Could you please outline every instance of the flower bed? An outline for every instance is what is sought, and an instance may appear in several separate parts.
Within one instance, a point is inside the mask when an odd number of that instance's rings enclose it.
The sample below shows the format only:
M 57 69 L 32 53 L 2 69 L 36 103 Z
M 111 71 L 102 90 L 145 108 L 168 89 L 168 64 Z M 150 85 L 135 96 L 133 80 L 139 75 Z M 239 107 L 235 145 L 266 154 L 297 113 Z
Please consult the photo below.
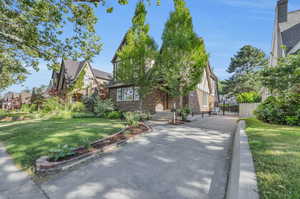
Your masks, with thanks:
M 98 140 L 90 144 L 90 148 L 84 147 L 80 147 L 72 150 L 72 154 L 55 160 L 47 156 L 43 156 L 36 160 L 36 172 L 39 174 L 43 173 L 47 173 L 55 171 L 65 170 L 76 165 L 93 158 L 100 154 L 105 153 L 103 152 L 108 152 L 124 143 L 129 139 L 135 136 L 146 132 L 151 129 L 151 128 L 141 122 L 138 127 L 128 127 L 113 135 L 103 139 Z

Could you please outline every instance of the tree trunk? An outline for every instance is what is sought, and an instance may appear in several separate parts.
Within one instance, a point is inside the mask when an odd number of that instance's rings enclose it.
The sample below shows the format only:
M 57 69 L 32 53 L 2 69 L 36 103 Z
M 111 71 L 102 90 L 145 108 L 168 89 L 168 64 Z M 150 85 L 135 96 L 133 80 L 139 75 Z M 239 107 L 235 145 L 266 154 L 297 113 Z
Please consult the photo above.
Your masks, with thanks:
M 173 122 L 172 120 L 173 124 L 176 124 L 176 102 L 174 102 L 173 105 Z

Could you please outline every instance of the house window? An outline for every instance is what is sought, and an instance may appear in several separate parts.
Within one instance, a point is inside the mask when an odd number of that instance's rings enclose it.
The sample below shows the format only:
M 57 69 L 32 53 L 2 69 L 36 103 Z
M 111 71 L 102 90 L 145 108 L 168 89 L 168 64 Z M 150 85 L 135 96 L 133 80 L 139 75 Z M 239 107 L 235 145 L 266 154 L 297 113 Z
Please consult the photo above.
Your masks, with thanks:
M 123 101 L 123 99 L 122 88 L 118 88 L 117 91 L 117 101 Z
M 205 93 L 204 91 L 203 95 L 203 99 L 202 100 L 204 108 L 205 107 L 209 106 L 208 105 L 208 93 Z
M 140 97 L 139 98 L 138 87 L 125 87 L 123 88 L 118 88 L 117 91 L 117 100 L 118 102 L 123 101 L 138 101 Z
M 139 87 L 134 87 L 134 101 L 139 101 L 140 99 L 139 91 Z
M 127 87 L 129 88 L 123 88 L 123 100 L 126 101 L 133 101 L 134 95 L 134 91 L 132 87 Z

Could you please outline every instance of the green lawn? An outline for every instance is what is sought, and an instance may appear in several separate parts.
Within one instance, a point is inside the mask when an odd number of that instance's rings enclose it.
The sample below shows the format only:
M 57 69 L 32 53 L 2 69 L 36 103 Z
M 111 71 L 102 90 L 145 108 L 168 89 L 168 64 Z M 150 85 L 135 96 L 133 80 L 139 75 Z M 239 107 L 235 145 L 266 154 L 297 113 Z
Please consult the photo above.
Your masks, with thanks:
M 258 181 L 258 183 L 261 199 L 300 199 L 300 127 L 293 127 L 267 124 L 252 118 L 253 119 L 246 119 L 247 124 L 247 128 L 246 130 L 249 137 L 249 142 L 253 155 Z
M 0 141 L 5 145 L 8 152 L 14 159 L 17 165 L 19 165 L 25 169 L 30 169 L 34 161 L 42 155 L 47 155 L 49 150 L 55 148 L 60 144 L 67 144 L 74 147 L 80 146 L 84 142 L 88 140 L 91 141 L 102 138 L 117 132 L 124 127 L 124 123 L 119 120 L 112 120 L 96 118 L 87 118 L 83 119 L 55 120 L 35 120 L 4 123 L 0 124 Z

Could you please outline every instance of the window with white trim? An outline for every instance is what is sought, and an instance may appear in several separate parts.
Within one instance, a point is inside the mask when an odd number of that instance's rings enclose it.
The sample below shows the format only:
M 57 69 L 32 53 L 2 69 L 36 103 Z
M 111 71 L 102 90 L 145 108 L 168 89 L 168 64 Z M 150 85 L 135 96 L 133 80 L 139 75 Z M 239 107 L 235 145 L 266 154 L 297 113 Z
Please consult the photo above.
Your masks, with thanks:
M 137 87 L 124 87 L 122 88 L 118 88 L 117 91 L 117 100 L 118 102 L 125 101 L 139 101 L 140 97 L 138 91 L 139 88 Z

